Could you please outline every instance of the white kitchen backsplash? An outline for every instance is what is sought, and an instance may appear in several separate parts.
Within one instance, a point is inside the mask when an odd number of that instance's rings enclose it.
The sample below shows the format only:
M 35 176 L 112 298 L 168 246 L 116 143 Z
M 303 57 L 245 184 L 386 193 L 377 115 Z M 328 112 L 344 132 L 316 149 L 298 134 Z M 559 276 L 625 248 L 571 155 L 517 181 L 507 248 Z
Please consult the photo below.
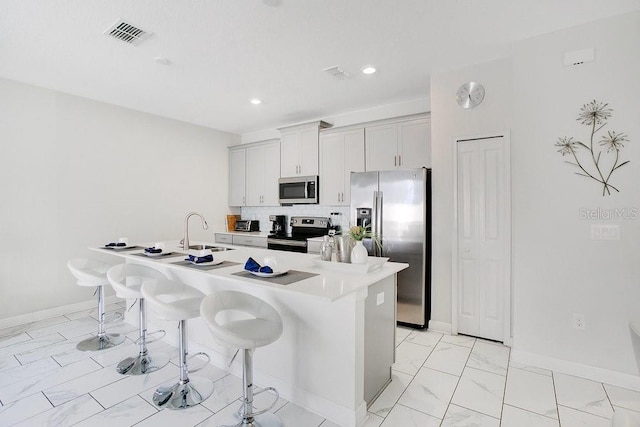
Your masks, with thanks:
M 286 215 L 289 223 L 291 216 L 304 216 L 325 217 L 329 218 L 332 212 L 337 212 L 341 213 L 340 218 L 340 224 L 343 229 L 350 226 L 350 207 L 344 206 L 308 205 L 296 205 L 292 206 L 255 207 L 241 207 L 241 215 L 242 219 L 257 220 L 260 222 L 260 231 L 269 231 L 271 228 L 271 223 L 269 220 L 269 215 Z M 287 223 L 289 233 L 291 230 Z

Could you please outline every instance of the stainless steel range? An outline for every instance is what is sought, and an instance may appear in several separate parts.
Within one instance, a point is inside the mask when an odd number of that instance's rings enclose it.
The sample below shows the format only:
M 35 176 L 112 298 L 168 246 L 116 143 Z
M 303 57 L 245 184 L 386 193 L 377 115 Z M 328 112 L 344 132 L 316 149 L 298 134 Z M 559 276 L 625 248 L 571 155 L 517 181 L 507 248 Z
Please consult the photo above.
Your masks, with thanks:
M 291 229 L 291 234 L 270 234 L 267 239 L 268 249 L 306 253 L 307 251 L 307 238 L 318 237 L 323 236 L 328 234 L 330 222 L 328 218 L 324 217 L 311 217 L 293 216 L 290 221 Z

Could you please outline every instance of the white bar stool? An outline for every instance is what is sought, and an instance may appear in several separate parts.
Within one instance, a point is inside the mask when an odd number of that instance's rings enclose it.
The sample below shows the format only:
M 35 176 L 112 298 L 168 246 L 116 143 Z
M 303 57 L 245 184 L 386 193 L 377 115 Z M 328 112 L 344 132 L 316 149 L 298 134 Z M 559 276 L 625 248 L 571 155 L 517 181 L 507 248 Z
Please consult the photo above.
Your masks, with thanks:
M 79 258 L 69 260 L 67 266 L 77 280 L 77 284 L 81 286 L 97 288 L 98 302 L 98 332 L 97 336 L 81 341 L 77 344 L 76 348 L 81 351 L 97 351 L 112 348 L 122 343 L 125 339 L 124 335 L 116 334 L 107 334 L 104 327 L 105 321 L 105 305 L 104 286 L 110 285 L 105 273 L 111 266 L 108 264 L 93 260 Z
M 141 293 L 141 287 L 144 280 L 149 279 L 166 279 L 165 275 L 159 271 L 143 265 L 135 264 L 120 264 L 110 268 L 107 272 L 107 278 L 114 289 L 118 297 L 126 299 L 137 299 L 139 308 L 139 336 L 136 342 L 139 346 L 139 355 L 126 358 L 119 362 L 116 369 L 120 374 L 129 375 L 139 375 L 153 372 L 165 366 L 169 361 L 168 355 L 160 353 L 149 356 L 146 344 L 152 342 L 147 340 L 148 335 L 159 333 L 165 334 L 164 330 L 148 333 L 146 317 L 146 302 Z
M 163 385 L 156 390 L 153 396 L 153 403 L 160 408 L 181 409 L 194 406 L 207 399 L 213 393 L 213 382 L 206 378 L 196 377 L 189 378 L 189 372 L 187 362 L 188 351 L 187 346 L 188 341 L 187 332 L 187 319 L 195 318 L 200 316 L 200 304 L 204 297 L 203 293 L 178 281 L 166 279 L 148 279 L 143 282 L 141 290 L 142 295 L 148 302 L 152 310 L 162 319 L 172 321 L 178 321 L 179 341 L 180 377 L 178 382 L 170 385 Z M 205 356 L 209 357 L 203 353 L 197 353 Z
M 243 391 L 242 404 L 238 412 L 242 419 L 238 426 L 283 426 L 281 421 L 276 415 L 267 412 L 273 408 L 279 397 L 277 390 L 272 387 L 268 387 L 257 393 L 253 393 L 253 355 L 255 348 L 265 346 L 274 342 L 283 334 L 283 323 L 281 317 L 273 307 L 261 299 L 245 293 L 234 291 L 219 291 L 206 297 L 201 304 L 201 314 L 215 339 L 226 346 L 243 350 Z M 254 411 L 253 402 L 254 395 L 265 391 L 273 392 L 275 399 L 272 404 L 264 410 Z M 220 315 L 225 311 L 232 316 Z M 234 316 L 232 312 L 240 313 L 240 316 Z M 247 320 L 247 315 L 252 316 Z

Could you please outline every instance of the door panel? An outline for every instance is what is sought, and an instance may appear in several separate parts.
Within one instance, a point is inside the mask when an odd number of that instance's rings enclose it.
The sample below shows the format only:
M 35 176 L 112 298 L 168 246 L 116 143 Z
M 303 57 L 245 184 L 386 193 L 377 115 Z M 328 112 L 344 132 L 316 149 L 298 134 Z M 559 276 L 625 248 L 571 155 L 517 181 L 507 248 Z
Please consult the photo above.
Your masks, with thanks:
M 500 341 L 504 340 L 504 309 L 508 272 L 508 257 L 504 249 L 509 247 L 507 201 L 508 195 L 506 182 L 508 169 L 504 137 L 493 138 L 458 141 L 457 145 L 458 163 L 458 186 L 457 190 L 458 232 L 458 306 L 457 310 L 458 332 Z
M 339 195 L 343 192 L 344 182 L 344 178 L 342 175 L 344 168 L 343 163 L 345 159 L 342 152 L 343 143 L 341 134 L 334 134 L 321 136 L 320 148 L 322 152 L 322 169 L 320 175 L 320 203 L 327 205 L 339 205 L 341 200 Z
M 391 170 L 396 168 L 397 156 L 398 134 L 397 124 L 390 124 L 381 126 L 367 127 L 365 130 L 366 139 L 365 143 L 366 159 L 366 171 L 372 171 Z
M 380 171 L 379 186 L 382 197 L 382 236 L 383 256 L 389 257 L 390 261 L 397 262 L 409 263 L 409 267 L 398 274 L 398 321 L 419 325 L 425 325 L 425 315 L 426 285 L 425 281 L 426 269 L 425 261 L 426 193 L 426 169 L 406 169 L 408 170 Z

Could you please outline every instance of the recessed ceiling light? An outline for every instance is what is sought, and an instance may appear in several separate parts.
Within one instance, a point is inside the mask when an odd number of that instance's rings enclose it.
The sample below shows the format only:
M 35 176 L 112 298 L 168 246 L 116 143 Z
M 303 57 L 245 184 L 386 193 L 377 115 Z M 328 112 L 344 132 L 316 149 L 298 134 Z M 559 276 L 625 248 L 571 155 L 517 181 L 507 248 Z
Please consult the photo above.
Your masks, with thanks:
M 361 72 L 368 75 L 375 73 L 377 71 L 375 67 L 370 65 L 369 65 L 362 67 Z
M 250 103 L 254 105 L 258 105 L 262 103 L 263 102 L 259 99 L 255 98 L 250 100 Z

